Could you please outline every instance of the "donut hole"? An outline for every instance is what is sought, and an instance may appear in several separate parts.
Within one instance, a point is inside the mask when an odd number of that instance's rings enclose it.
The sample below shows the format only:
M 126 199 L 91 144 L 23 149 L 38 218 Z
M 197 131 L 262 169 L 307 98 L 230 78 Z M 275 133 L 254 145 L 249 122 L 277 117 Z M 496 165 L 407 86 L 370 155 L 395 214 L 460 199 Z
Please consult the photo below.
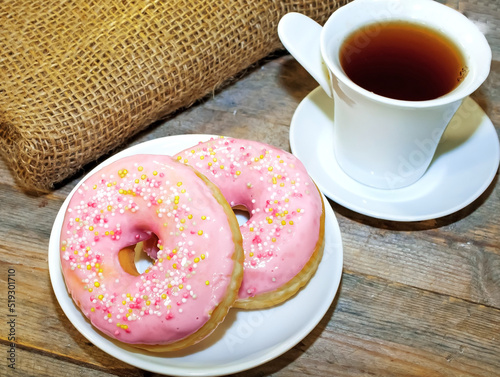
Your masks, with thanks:
M 237 219 L 238 223 L 240 226 L 244 224 L 251 218 L 249 210 L 243 205 L 239 205 L 232 208 L 233 212 L 234 212 Z
M 147 269 L 155 263 L 156 259 L 154 259 L 145 252 L 143 248 L 143 242 L 141 242 L 136 245 L 135 250 L 135 256 L 134 263 L 137 271 L 141 274 Z
M 147 240 L 139 242 L 137 244 L 129 246 L 120 250 L 119 255 L 118 253 L 120 264 L 124 271 L 134 276 L 138 276 L 155 263 L 158 249 L 157 245 L 158 237 L 153 233 L 152 236 Z

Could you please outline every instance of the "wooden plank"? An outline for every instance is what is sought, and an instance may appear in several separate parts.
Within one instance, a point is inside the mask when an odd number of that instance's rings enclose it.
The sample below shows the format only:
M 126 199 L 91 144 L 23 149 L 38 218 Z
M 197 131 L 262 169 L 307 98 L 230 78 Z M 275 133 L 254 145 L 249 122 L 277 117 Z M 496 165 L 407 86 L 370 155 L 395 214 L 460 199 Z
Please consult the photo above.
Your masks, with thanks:
M 15 348 L 15 360 L 14 364 L 7 361 L 9 364 L 4 363 L 0 364 L 0 375 L 12 377 L 26 377 L 30 376 L 37 377 L 65 377 L 69 376 L 76 377 L 99 377 L 114 376 L 133 377 L 144 376 L 144 372 L 137 368 L 130 367 L 125 364 L 120 363 L 114 368 L 93 368 L 86 364 L 76 363 L 64 355 L 55 355 L 50 353 L 38 352 L 21 348 Z M 8 354 L 10 350 L 10 346 L 2 344 L 0 347 L 0 351 L 2 355 Z M 8 366 L 13 365 L 13 368 Z
M 500 250 L 498 242 L 498 230 L 500 226 L 500 219 L 497 215 L 500 211 L 498 198 L 500 188 L 496 187 L 486 195 L 484 202 L 477 205 L 467 217 L 457 219 L 458 214 L 454 214 L 448 219 L 439 219 L 426 222 L 405 224 L 371 219 L 353 213 L 335 204 L 331 203 L 337 213 L 342 231 L 345 251 L 344 267 L 353 272 L 376 276 L 396 282 L 425 289 L 500 308 L 500 293 L 498 286 L 500 279 Z

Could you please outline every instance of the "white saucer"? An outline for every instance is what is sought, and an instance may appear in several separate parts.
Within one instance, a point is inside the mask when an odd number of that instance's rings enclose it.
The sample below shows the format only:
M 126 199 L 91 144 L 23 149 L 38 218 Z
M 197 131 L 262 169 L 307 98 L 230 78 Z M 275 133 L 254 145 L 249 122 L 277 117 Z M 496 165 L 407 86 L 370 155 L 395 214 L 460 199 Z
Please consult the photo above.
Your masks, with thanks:
M 337 163 L 333 148 L 333 100 L 327 96 L 321 88 L 316 88 L 299 105 L 291 121 L 290 136 L 291 151 L 302 161 L 322 192 L 328 197 L 339 204 L 358 213 L 381 219 L 400 221 L 418 221 L 437 218 L 450 214 L 468 205 L 481 195 L 491 183 L 497 171 L 500 158 L 500 151 L 498 137 L 491 121 L 483 111 L 471 98 L 467 98 L 457 112 L 444 134 L 436 152 L 433 162 L 423 177 L 411 186 L 395 190 L 384 190 L 368 187 L 354 180 L 344 173 Z
M 49 268 L 52 286 L 59 303 L 68 318 L 83 336 L 102 350 L 128 364 L 156 373 L 180 376 L 211 376 L 235 373 L 257 366 L 279 356 L 294 346 L 314 329 L 330 307 L 338 289 L 342 273 L 343 253 L 340 230 L 333 211 L 330 206 L 326 204 L 325 237 L 324 255 L 316 273 L 308 283 L 298 294 L 281 305 L 263 310 L 243 310 L 231 309 L 224 322 L 208 338 L 196 345 L 179 352 L 156 354 L 138 350 L 115 341 L 95 330 L 74 304 L 67 292 L 61 270 L 59 252 L 59 237 L 65 212 L 70 198 L 79 185 L 78 184 L 62 205 L 53 225 L 49 245 Z M 162 138 L 142 143 L 119 153 L 104 162 L 89 174 L 119 158 L 140 153 L 174 154 L 210 138 L 210 135 L 183 135 Z

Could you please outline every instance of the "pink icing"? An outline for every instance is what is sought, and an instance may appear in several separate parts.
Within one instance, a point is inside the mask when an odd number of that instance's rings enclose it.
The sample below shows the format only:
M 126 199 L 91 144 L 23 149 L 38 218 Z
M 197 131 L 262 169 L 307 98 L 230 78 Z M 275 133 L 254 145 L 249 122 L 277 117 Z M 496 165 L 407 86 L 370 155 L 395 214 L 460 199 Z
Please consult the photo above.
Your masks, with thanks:
M 111 337 L 133 344 L 169 344 L 190 335 L 206 323 L 212 311 L 225 296 L 234 266 L 233 255 L 235 249 L 226 215 L 205 184 L 192 170 L 167 156 L 138 155 L 124 158 L 105 167 L 82 183 L 70 200 L 61 231 L 61 264 L 68 290 L 82 311 L 96 327 Z M 149 238 L 154 234 L 159 238 L 155 263 L 139 276 L 130 275 L 123 270 L 118 258 L 118 250 Z
M 310 258 L 315 248 L 319 235 L 322 202 L 317 189 L 301 162 L 290 153 L 266 144 L 252 141 L 226 138 L 214 139 L 183 151 L 176 156 L 177 160 L 192 166 L 204 174 L 217 185 L 232 207 L 242 205 L 249 211 L 250 219 L 240 227 L 245 255 L 243 281 L 239 293 L 239 298 L 248 298 L 259 294 L 273 291 L 289 281 L 298 274 Z

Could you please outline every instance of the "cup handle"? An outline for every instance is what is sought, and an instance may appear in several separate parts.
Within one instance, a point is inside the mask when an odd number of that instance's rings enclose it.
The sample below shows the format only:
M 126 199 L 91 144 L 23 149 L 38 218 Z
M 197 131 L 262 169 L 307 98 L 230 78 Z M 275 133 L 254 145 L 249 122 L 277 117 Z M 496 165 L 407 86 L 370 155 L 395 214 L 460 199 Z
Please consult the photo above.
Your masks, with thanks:
M 312 19 L 300 13 L 292 12 L 283 16 L 280 20 L 278 26 L 278 34 L 281 41 L 284 46 L 295 59 L 305 68 L 329 96 L 333 98 L 331 86 L 329 80 L 329 74 L 321 55 L 320 39 L 322 27 Z

